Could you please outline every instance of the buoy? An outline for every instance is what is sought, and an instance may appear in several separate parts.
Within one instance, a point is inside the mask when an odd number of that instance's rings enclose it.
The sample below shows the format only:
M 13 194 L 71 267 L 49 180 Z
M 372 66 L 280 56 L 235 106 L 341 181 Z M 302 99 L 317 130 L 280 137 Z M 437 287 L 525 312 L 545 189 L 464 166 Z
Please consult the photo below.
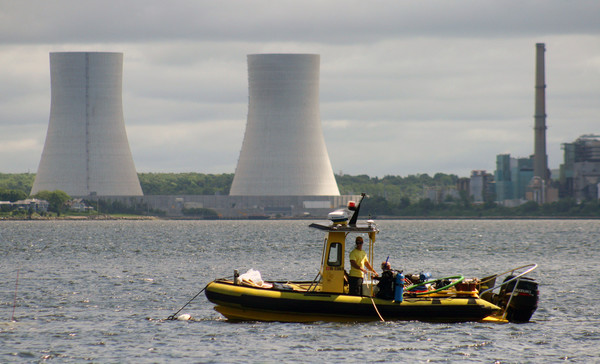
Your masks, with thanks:
M 178 316 L 177 320 L 182 321 L 186 321 L 191 319 L 192 318 L 190 314 L 183 314 L 179 316 Z

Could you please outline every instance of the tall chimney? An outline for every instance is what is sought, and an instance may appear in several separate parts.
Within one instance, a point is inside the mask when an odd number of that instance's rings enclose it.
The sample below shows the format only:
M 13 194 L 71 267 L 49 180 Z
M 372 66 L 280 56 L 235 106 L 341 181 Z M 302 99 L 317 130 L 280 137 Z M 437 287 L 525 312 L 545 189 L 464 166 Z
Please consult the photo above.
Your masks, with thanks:
M 534 177 L 539 177 L 544 181 L 548 179 L 548 172 L 546 148 L 546 129 L 545 96 L 545 67 L 544 63 L 545 43 L 536 43 L 536 70 L 535 93 L 535 113 L 534 117 L 535 121 L 534 132 Z

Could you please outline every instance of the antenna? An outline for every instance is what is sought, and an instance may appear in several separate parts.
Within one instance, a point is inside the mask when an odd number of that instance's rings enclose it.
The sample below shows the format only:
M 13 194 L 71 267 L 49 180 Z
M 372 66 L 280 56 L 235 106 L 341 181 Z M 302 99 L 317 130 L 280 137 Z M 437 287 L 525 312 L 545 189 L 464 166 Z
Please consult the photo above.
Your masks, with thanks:
M 361 193 L 361 199 L 356 207 L 354 212 L 349 222 L 349 225 L 352 226 L 356 226 L 356 223 L 358 218 L 359 212 L 362 202 L 366 196 L 366 194 L 365 193 Z

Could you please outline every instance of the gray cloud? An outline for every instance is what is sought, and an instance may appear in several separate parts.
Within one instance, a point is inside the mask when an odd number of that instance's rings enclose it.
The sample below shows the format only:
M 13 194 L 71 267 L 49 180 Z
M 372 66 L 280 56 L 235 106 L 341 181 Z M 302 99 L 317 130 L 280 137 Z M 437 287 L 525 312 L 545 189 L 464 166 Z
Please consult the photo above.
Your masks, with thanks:
M 597 21 L 600 5 L 594 0 L 572 1 L 519 1 L 485 2 L 474 0 L 412 2 L 408 1 L 381 1 L 374 4 L 362 1 L 274 1 L 261 0 L 249 2 L 215 1 L 172 1 L 167 4 L 162 1 L 131 1 L 109 4 L 104 1 L 60 1 L 44 2 L 23 0 L 16 2 L 3 2 L 0 20 L 0 40 L 4 43 L 69 43 L 162 41 L 169 39 L 183 39 L 199 41 L 233 41 L 310 42 L 348 44 L 402 36 L 468 37 L 472 38 L 554 34 L 597 34 L 600 26 Z
M 587 133 L 598 133 L 600 82 L 599 4 L 595 1 L 527 1 L 482 2 L 474 1 L 383 2 L 335 1 L 321 2 L 255 1 L 251 2 L 135 1 L 109 6 L 104 1 L 0 2 L 0 172 L 36 171 L 48 124 L 50 91 L 48 53 L 55 51 L 116 51 L 125 53 L 123 95 L 126 125 L 136 166 L 140 171 L 195 171 L 209 173 L 233 172 L 239 156 L 247 112 L 247 53 L 317 53 L 321 55 L 321 113 L 325 137 L 334 170 L 354 174 L 378 175 L 447 172 L 467 176 L 472 169 L 494 170 L 496 154 L 530 155 L 533 145 L 534 43 L 546 42 L 548 151 L 551 167 L 556 169 L 562 158 L 560 145 Z M 18 157 L 11 155 L 11 150 L 20 152 Z

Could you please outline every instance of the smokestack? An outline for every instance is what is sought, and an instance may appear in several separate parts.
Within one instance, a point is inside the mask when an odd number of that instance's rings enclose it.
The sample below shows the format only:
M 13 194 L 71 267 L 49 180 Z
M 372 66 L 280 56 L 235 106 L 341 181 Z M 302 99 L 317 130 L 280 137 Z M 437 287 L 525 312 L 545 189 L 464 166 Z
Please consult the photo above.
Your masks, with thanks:
M 536 43 L 536 69 L 535 92 L 535 113 L 534 117 L 535 121 L 534 132 L 534 177 L 539 177 L 545 181 L 548 179 L 548 170 L 546 148 L 546 129 L 545 96 L 545 63 L 544 59 L 545 47 L 545 43 Z
M 142 192 L 129 147 L 124 122 L 122 100 L 122 77 L 123 53 L 89 52 L 59 52 L 50 54 L 51 96 L 50 118 L 44 148 L 31 194 L 44 190 L 52 191 L 61 190 L 72 196 L 87 196 L 91 195 L 106 196 L 141 196 Z
M 319 78 L 320 56 L 312 54 L 256 54 L 247 56 L 249 88 L 249 102 L 246 128 L 239 159 L 230 191 L 231 195 L 286 196 L 325 195 L 339 195 L 339 191 L 329 159 L 322 131 L 319 104 Z

